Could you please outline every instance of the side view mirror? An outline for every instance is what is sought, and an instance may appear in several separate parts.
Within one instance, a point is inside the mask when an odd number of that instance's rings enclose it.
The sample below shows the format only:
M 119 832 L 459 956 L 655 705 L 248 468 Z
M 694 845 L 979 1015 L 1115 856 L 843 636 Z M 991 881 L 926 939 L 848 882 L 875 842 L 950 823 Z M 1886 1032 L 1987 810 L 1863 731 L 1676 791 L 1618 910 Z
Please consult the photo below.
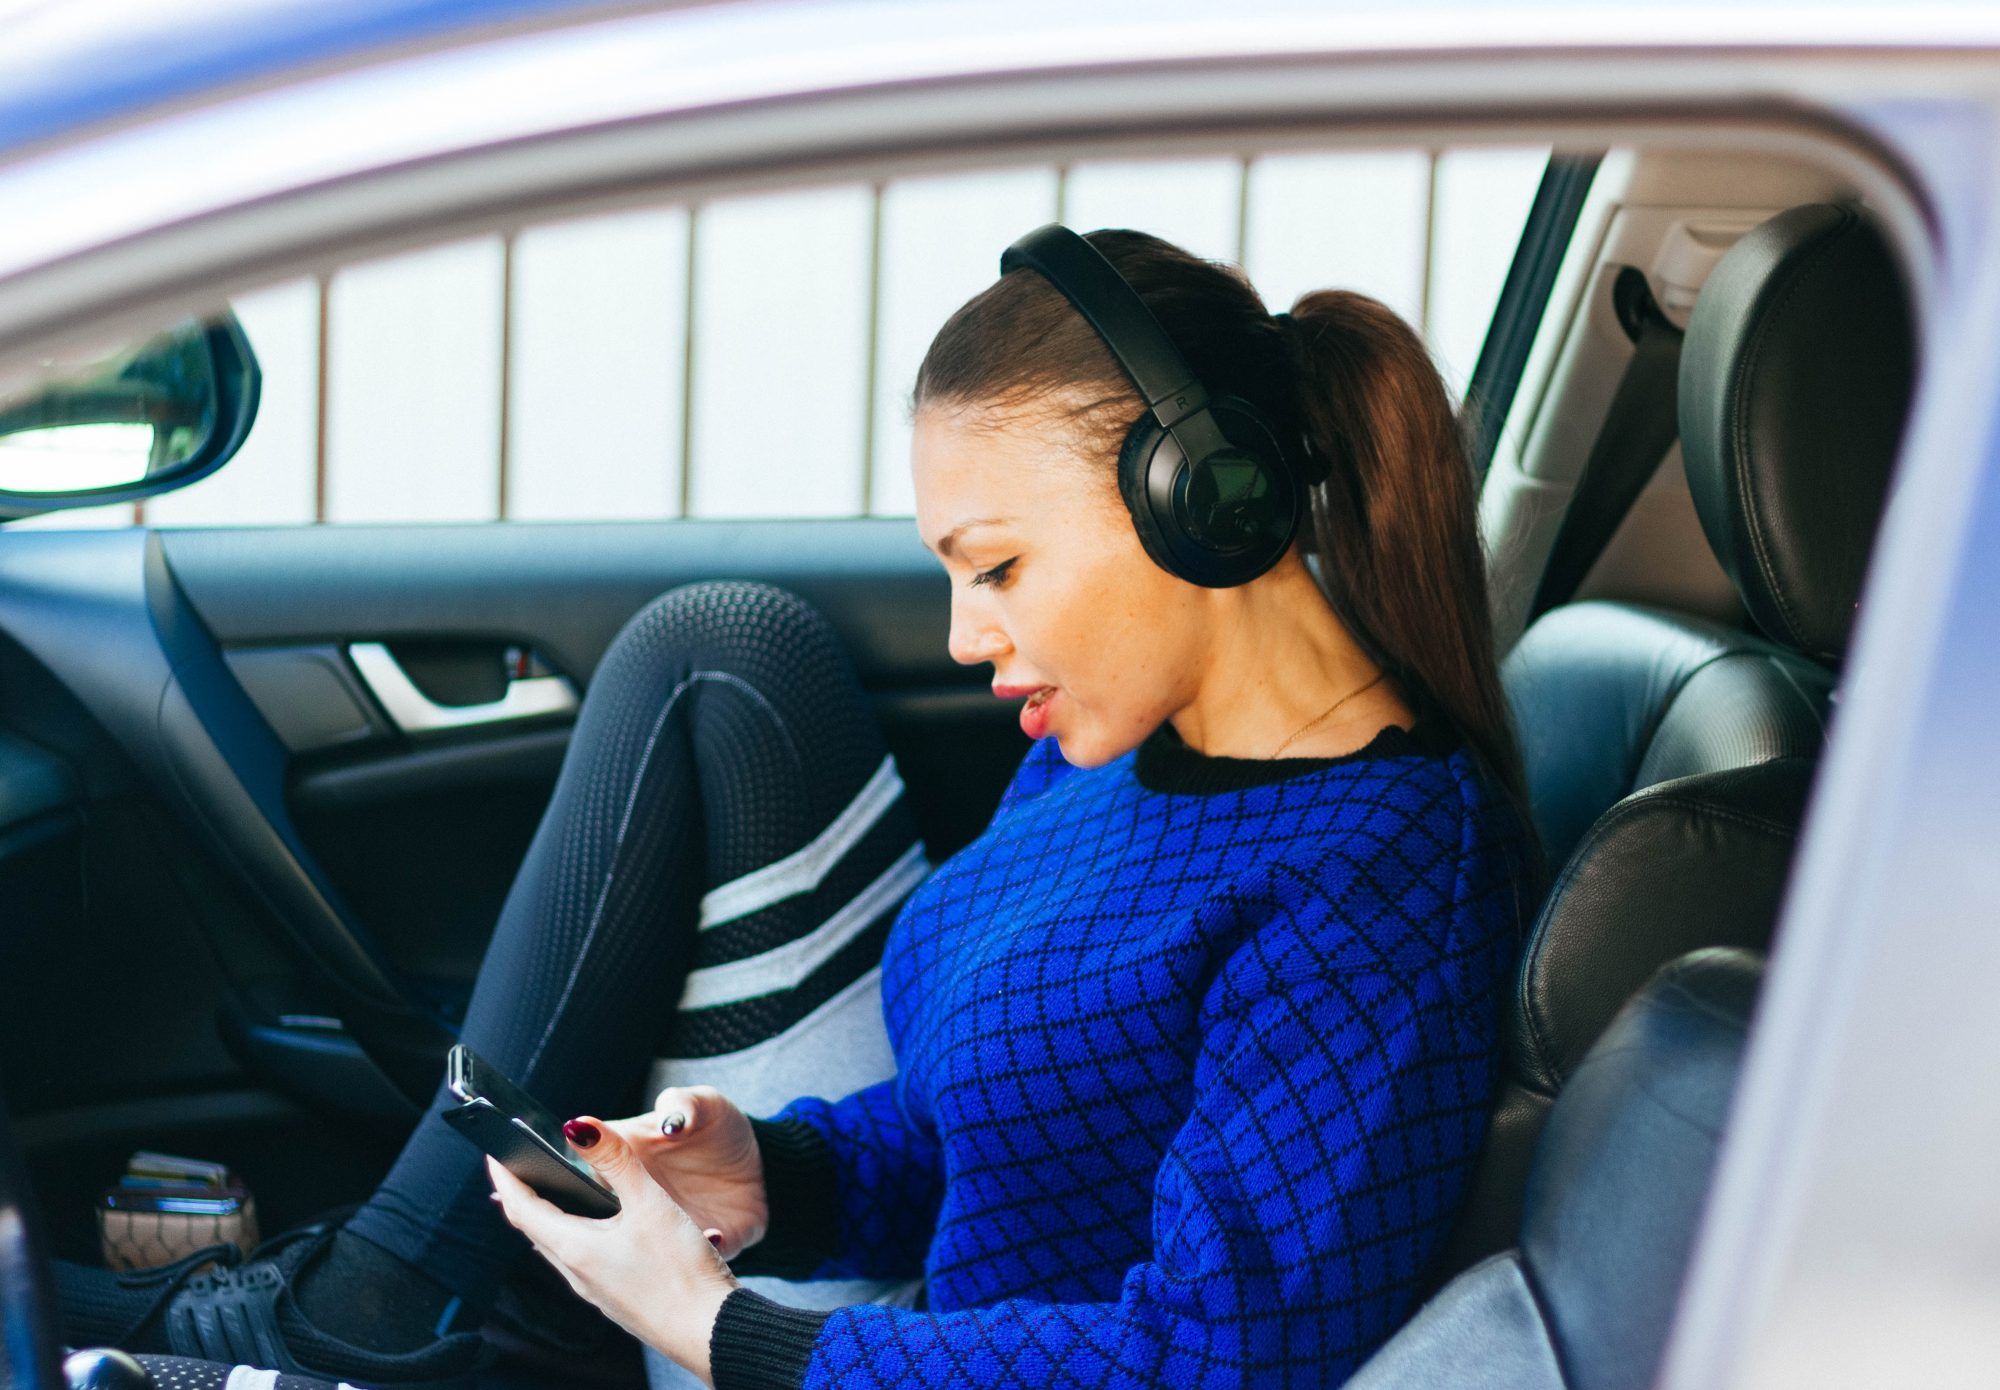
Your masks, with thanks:
M 256 414 L 262 377 L 252 347 L 233 313 L 226 310 L 207 320 L 190 320 L 96 360 L 78 364 L 45 364 L 36 381 L 0 399 L 0 521 L 61 509 L 134 500 L 191 483 L 220 467 L 242 445 Z

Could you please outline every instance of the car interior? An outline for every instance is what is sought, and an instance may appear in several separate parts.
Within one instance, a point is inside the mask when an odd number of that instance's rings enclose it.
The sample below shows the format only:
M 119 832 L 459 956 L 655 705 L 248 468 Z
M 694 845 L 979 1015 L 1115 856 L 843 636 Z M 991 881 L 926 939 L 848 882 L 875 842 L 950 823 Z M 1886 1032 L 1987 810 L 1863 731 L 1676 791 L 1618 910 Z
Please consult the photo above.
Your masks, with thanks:
M 907 518 L 0 530 L 0 1078 L 52 1253 L 97 1261 L 94 1199 L 141 1148 L 224 1161 L 253 1186 L 267 1234 L 362 1198 L 433 1089 L 500 904 L 561 768 L 577 696 L 623 621 L 661 591 L 698 578 L 754 578 L 793 588 L 825 612 L 848 645 L 900 768 L 933 863 L 978 835 L 1026 747 L 1013 709 L 946 654 L 947 586 Z M 1527 223 L 1469 397 L 1468 422 L 1488 428 L 1481 512 L 1505 682 L 1525 760 L 1549 886 L 1523 945 L 1489 1138 L 1458 1226 L 1425 1283 L 1422 1308 L 1352 1383 L 1372 1387 L 1477 1383 L 1598 1389 L 1651 1384 L 1666 1341 L 1821 750 L 1837 720 L 1842 658 L 1915 379 L 1916 329 L 1910 278 L 1863 187 L 1789 151 L 1637 145 L 1581 152 L 1586 189 L 1563 204 L 1553 165 Z M 535 1340 L 530 1312 L 504 1366 L 525 1383 L 580 1377 Z M 640 1384 L 636 1346 L 610 1338 L 584 1378 Z M 512 700 L 520 717 L 466 722 L 452 712 Z M 1513 341 L 1512 380 L 1496 397 L 1481 392 Z M 545 1287 L 539 1313 L 575 1318 Z

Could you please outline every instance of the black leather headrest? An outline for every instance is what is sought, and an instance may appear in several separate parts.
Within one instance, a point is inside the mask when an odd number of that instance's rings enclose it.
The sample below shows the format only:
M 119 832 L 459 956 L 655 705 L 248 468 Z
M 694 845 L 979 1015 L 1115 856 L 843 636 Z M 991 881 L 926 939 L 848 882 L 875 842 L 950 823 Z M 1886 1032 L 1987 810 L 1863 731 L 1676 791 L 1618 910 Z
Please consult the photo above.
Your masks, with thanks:
M 1914 337 L 1908 295 L 1883 237 L 1863 212 L 1848 206 L 1813 204 L 1788 209 L 1749 232 L 1721 258 L 1699 294 L 1684 341 L 1679 372 L 1678 418 L 1687 478 L 1707 538 L 1754 620 L 1773 639 L 1829 665 L 1838 663 L 1846 641 L 1913 385 Z
M 1661 969 L 1623 1011 L 1583 1062 L 1551 1113 L 1528 1181 L 1520 1250 L 1566 1385 L 1582 1390 L 1653 1385 L 1704 1206 L 1762 975 L 1761 957 L 1738 950 L 1711 949 L 1684 956 Z
M 1702 946 L 1768 947 L 1815 764 L 1806 758 L 1786 757 L 1760 764 L 1666 780 L 1626 798 L 1594 823 L 1556 882 L 1528 940 L 1519 976 L 1520 996 L 1512 1013 L 1509 1068 L 1518 1082 L 1552 1096 L 1560 1090 L 1622 1004 L 1663 962 Z

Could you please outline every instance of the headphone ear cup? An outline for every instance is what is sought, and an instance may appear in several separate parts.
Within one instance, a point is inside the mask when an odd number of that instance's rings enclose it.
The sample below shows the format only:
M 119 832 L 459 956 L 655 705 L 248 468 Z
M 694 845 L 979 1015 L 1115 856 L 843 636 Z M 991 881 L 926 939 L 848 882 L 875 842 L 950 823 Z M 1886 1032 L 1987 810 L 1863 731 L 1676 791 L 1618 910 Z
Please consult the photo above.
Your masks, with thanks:
M 1303 507 L 1302 491 L 1276 440 L 1255 407 L 1235 396 L 1217 397 L 1209 407 L 1229 447 L 1191 465 L 1181 456 L 1178 441 L 1147 412 L 1128 429 L 1118 457 L 1119 491 L 1146 553 L 1163 569 L 1188 582 L 1208 587 L 1230 587 L 1256 578 L 1281 558 L 1295 533 Z
M 1229 553 L 1216 558 L 1228 584 L 1247 584 L 1283 557 L 1306 511 L 1306 491 L 1257 407 L 1236 396 L 1220 396 L 1210 403 L 1210 413 L 1231 447 L 1204 458 L 1187 480 L 1191 499 L 1198 491 L 1207 508 L 1190 508 L 1190 516 L 1210 516 L 1213 524 L 1191 533 L 1196 543 Z
M 1164 446 L 1178 461 L 1178 447 L 1149 411 L 1141 415 L 1128 430 L 1121 446 L 1117 468 L 1118 489 L 1143 547 L 1153 561 L 1169 573 L 1186 579 L 1165 529 L 1174 525 L 1172 516 L 1160 517 L 1155 513 L 1148 482 L 1155 452 Z

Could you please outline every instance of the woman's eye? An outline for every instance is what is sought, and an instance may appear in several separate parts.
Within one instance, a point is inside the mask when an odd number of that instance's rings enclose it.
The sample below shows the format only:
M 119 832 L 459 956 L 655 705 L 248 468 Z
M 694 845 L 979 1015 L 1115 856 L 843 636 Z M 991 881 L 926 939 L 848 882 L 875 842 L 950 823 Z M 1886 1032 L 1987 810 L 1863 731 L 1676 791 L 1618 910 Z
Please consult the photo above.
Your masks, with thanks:
M 1013 557 L 987 570 L 976 573 L 969 582 L 971 586 L 996 583 L 1005 577 L 1007 573 L 1016 562 L 1019 557 Z

